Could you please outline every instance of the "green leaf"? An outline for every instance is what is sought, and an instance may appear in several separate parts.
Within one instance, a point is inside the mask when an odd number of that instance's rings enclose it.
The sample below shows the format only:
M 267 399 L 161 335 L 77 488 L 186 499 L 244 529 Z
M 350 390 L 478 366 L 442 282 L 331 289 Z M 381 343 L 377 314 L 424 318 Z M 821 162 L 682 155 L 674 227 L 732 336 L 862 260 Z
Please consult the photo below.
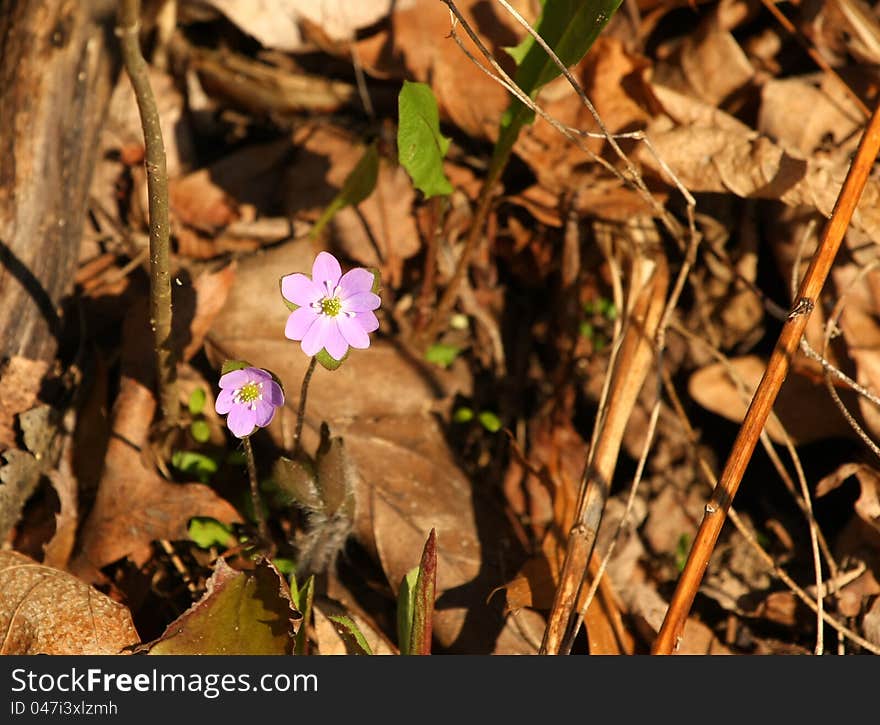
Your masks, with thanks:
M 328 619 L 334 623 L 337 631 L 343 639 L 349 654 L 366 655 L 372 655 L 373 653 L 369 644 L 355 622 L 350 617 L 343 615 L 329 615 Z
M 409 174 L 414 184 L 427 197 L 452 194 L 453 188 L 443 170 L 443 161 L 451 141 L 440 132 L 438 107 L 430 87 L 423 83 L 404 81 L 398 99 L 398 133 L 397 140 L 399 161 Z
M 544 0 L 541 16 L 535 25 L 535 30 L 560 59 L 565 66 L 569 67 L 579 62 L 586 53 L 623 0 Z M 561 74 L 557 65 L 530 34 L 510 53 L 519 63 L 514 79 L 517 85 L 529 98 L 535 99 L 541 87 Z M 510 106 L 502 118 L 499 136 L 495 146 L 489 176 L 494 181 L 506 164 L 514 144 L 522 127 L 534 120 L 534 112 L 517 99 L 512 97 Z
M 292 575 L 294 575 L 296 568 L 294 560 L 286 557 L 274 557 L 272 562 L 279 572 L 285 576 L 291 578 L 291 581 L 296 582 Z M 298 609 L 298 597 L 294 596 L 293 585 L 291 587 L 291 597 L 294 604 Z
M 210 517 L 195 517 L 189 521 L 188 532 L 189 538 L 195 542 L 200 548 L 207 549 L 214 547 L 229 548 L 235 541 L 231 527 Z
M 188 404 L 189 412 L 194 416 L 199 414 L 203 411 L 206 400 L 206 392 L 202 387 L 197 387 L 192 392 L 189 398 Z
M 480 423 L 485 429 L 491 433 L 494 433 L 500 430 L 503 426 L 501 421 L 496 414 L 490 411 L 483 411 L 478 414 L 478 419 Z
M 206 593 L 202 598 L 168 626 L 162 636 L 149 645 L 149 654 L 282 655 L 291 653 L 294 645 L 293 630 L 302 617 L 291 602 L 288 585 L 274 566 L 267 560 L 260 560 L 251 572 L 233 570 L 222 558 L 217 561 L 215 570 L 208 582 Z
M 249 362 L 240 360 L 225 360 L 222 365 L 221 370 L 221 376 L 233 371 L 246 368 L 251 366 Z
M 375 188 L 378 176 L 379 164 L 379 157 L 377 147 L 375 143 L 369 146 L 360 160 L 347 177 L 340 191 L 327 207 L 310 232 L 310 238 L 315 239 L 338 211 L 350 205 L 357 205 L 368 197 Z
M 175 451 L 172 456 L 172 465 L 182 472 L 191 475 L 195 475 L 198 479 L 204 483 L 208 482 L 218 469 L 218 465 L 216 461 L 208 456 L 194 451 Z
M 435 343 L 428 348 L 425 353 L 425 359 L 429 362 L 448 368 L 455 360 L 461 352 L 461 348 L 454 345 L 443 343 Z
M 303 618 L 303 623 L 296 634 L 294 646 L 294 655 L 304 655 L 308 653 L 308 624 L 311 620 L 315 585 L 315 578 L 312 574 L 303 586 L 298 589 L 297 594 L 297 598 L 294 603 L 298 610 L 302 612 Z
M 474 418 L 474 413 L 472 409 L 468 407 L 460 407 L 454 411 L 453 417 L 453 421 L 460 424 L 469 422 Z
M 194 440 L 200 443 L 206 443 L 210 438 L 210 427 L 206 421 L 202 419 L 198 419 L 193 421 L 190 426 L 190 431 Z
M 397 621 L 398 645 L 401 654 L 409 654 L 411 642 L 416 585 L 419 574 L 419 567 L 417 566 L 407 572 L 401 582 L 397 602 Z

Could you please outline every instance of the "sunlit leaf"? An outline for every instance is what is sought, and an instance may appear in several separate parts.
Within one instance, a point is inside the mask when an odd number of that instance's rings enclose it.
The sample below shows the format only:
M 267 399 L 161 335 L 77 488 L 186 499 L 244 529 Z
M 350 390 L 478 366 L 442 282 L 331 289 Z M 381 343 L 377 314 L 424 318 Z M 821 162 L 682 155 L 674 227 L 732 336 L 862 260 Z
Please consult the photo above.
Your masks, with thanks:
M 431 88 L 427 84 L 404 81 L 398 100 L 398 159 L 409 174 L 415 186 L 428 198 L 452 193 L 453 189 L 443 170 L 443 161 L 451 141 L 440 132 L 438 107 Z

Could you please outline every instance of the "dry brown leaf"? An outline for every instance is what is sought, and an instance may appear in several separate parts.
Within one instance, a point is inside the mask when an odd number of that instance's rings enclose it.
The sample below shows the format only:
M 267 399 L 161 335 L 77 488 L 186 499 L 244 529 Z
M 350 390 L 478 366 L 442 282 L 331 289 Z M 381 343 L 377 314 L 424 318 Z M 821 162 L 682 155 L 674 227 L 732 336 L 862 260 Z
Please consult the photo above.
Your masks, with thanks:
M 357 613 L 348 610 L 337 602 L 327 598 L 316 598 L 313 605 L 314 621 L 314 636 L 317 644 L 318 652 L 322 655 L 345 655 L 351 653 L 347 647 L 345 639 L 340 634 L 337 627 L 329 617 L 334 616 L 347 616 L 353 620 L 362 634 L 374 655 L 396 655 L 400 653 L 388 642 L 381 632 L 377 631 L 368 621 Z
M 852 431 L 831 399 L 822 381 L 791 373 L 784 383 L 774 406 L 774 411 L 785 430 L 797 444 L 837 437 L 850 437 Z M 720 362 L 703 367 L 691 375 L 688 386 L 690 396 L 703 407 L 735 423 L 741 423 L 754 392 L 764 372 L 766 362 L 757 356 L 751 355 L 729 360 L 729 365 L 746 387 L 745 397 L 728 373 L 728 366 Z M 780 424 L 771 419 L 767 422 L 766 430 L 773 441 L 779 443 L 785 442 Z M 845 391 L 839 391 L 843 398 L 852 401 L 852 396 Z
M 228 225 L 239 218 L 236 201 L 212 181 L 210 171 L 206 169 L 200 169 L 177 179 L 172 179 L 169 183 L 169 196 L 170 212 L 174 222 L 191 226 L 209 233 Z
M 0 541 L 5 540 L 8 534 L 18 522 L 25 504 L 36 488 L 40 477 L 40 466 L 34 457 L 30 453 L 16 449 L 11 449 L 4 452 L 0 460 L 4 461 L 0 467 Z
M 828 82 L 825 73 L 817 77 L 772 79 L 763 84 L 760 110 L 757 125 L 759 131 L 780 143 L 785 149 L 807 156 L 820 149 L 827 149 L 837 155 L 850 153 L 849 145 L 840 145 L 845 141 L 859 138 L 856 132 L 862 125 L 861 113 L 850 98 L 835 91 L 837 87 Z
M 672 118 L 661 117 L 648 125 L 647 131 L 656 151 L 683 185 L 693 192 L 732 193 L 742 198 L 773 199 L 790 206 L 808 205 L 826 216 L 830 215 L 849 166 L 849 159 L 834 162 L 797 156 L 715 108 L 687 99 L 659 85 L 653 85 L 654 92 Z M 874 237 L 880 236 L 880 183 L 869 180 L 852 221 L 853 226 Z M 643 147 L 638 150 L 638 157 L 644 165 L 666 179 L 655 158 Z M 699 122 L 683 120 L 686 116 L 706 119 Z M 685 107 L 690 107 L 686 114 L 675 113 Z
M 17 415 L 30 409 L 35 405 L 42 381 L 48 369 L 47 362 L 32 360 L 18 356 L 13 356 L 0 367 L 0 450 L 17 446 L 15 427 L 15 419 Z
M 160 539 L 179 540 L 188 538 L 187 527 L 190 518 L 196 516 L 212 517 L 226 523 L 237 522 L 242 520 L 233 506 L 215 494 L 209 487 L 195 483 L 179 484 L 166 481 L 154 469 L 146 467 L 140 452 L 146 441 L 149 424 L 152 420 L 156 403 L 151 392 L 134 379 L 123 376 L 113 414 L 113 432 L 107 448 L 104 468 L 95 502 L 83 529 L 78 553 L 70 570 L 87 579 L 96 576 L 96 570 L 128 555 L 139 567 L 152 556 L 151 542 Z
M 403 168 L 381 161 L 376 187 L 370 196 L 354 208 L 349 206 L 337 212 L 330 225 L 332 240 L 347 256 L 365 266 L 379 267 L 385 284 L 396 287 L 400 284 L 403 262 L 417 253 L 421 245 L 412 209 L 416 192 Z M 294 142 L 300 152 L 287 172 L 285 209 L 291 216 L 299 214 L 316 218 L 333 199 L 342 187 L 346 178 L 364 154 L 365 147 L 347 131 L 324 124 L 305 125 L 294 134 Z
M 131 618 L 129 610 L 73 576 L 48 566 L 41 565 L 29 558 L 13 551 L 0 551 L 0 632 L 4 632 L 0 647 L 0 654 L 41 654 L 56 655 L 119 654 L 124 648 L 140 642 Z
M 471 484 L 460 470 L 440 428 L 429 411 L 447 394 L 448 377 L 432 371 L 377 335 L 368 351 L 357 351 L 334 373 L 318 368 L 310 384 L 303 442 L 307 451 L 315 448 L 319 423 L 327 420 L 332 434 L 344 437 L 347 451 L 357 470 L 355 536 L 381 563 L 389 582 L 394 589 L 419 556 L 430 528 L 436 528 L 438 539 L 438 601 L 433 633 L 442 646 L 452 646 L 459 638 L 475 651 L 490 651 L 504 621 L 485 601 L 491 589 L 500 583 L 500 573 L 492 569 L 500 563 L 501 550 L 485 550 L 486 542 L 501 544 L 508 535 L 505 522 L 474 496 Z M 282 337 L 288 311 L 277 294 L 277 280 L 286 273 L 309 272 L 317 249 L 302 243 L 290 243 L 243 262 L 225 309 L 218 318 L 208 341 L 209 354 L 218 366 L 224 357 L 246 360 L 274 371 L 286 386 L 288 410 L 282 427 L 292 430 L 298 387 L 309 361 L 296 344 Z M 279 429 L 269 430 L 278 437 Z
M 401 8 L 411 5 L 411 0 L 360 0 L 355 3 L 344 0 L 205 0 L 205 2 L 223 13 L 243 32 L 253 37 L 266 48 L 292 52 L 308 49 L 300 25 L 305 20 L 317 24 L 331 40 L 349 40 L 359 28 L 367 27 L 379 21 L 394 7 Z
M 864 464 L 851 463 L 842 465 L 832 473 L 820 480 L 816 487 L 816 497 L 824 495 L 840 486 L 848 477 L 855 476 L 861 485 L 861 493 L 854 506 L 856 512 L 866 524 L 880 532 L 880 472 Z
M 47 474 L 59 500 L 59 510 L 55 517 L 56 521 L 54 534 L 44 547 L 43 563 L 54 568 L 65 569 L 75 546 L 77 528 L 79 523 L 78 484 L 73 468 L 73 437 L 66 434 L 58 466 Z
M 653 71 L 654 81 L 711 105 L 716 106 L 750 82 L 755 72 L 748 58 L 731 33 L 721 25 L 715 13 L 705 17 L 696 32 L 685 35 L 679 46 L 670 58 L 656 65 Z
M 441 118 L 457 125 L 465 134 L 480 139 L 495 139 L 500 118 L 507 106 L 509 97 L 506 90 L 490 78 L 472 62 L 450 36 L 451 23 L 448 8 L 436 0 L 413 0 L 405 5 L 399 4 L 391 16 L 390 29 L 357 44 L 358 56 L 367 72 L 378 77 L 405 78 L 430 84 L 437 100 Z M 500 6 L 480 0 L 463 0 L 455 5 L 509 73 L 515 69 L 512 60 L 502 48 L 516 45 L 524 33 Z M 481 53 L 459 28 L 458 33 L 471 53 L 485 63 Z M 531 15 L 527 8 L 519 8 L 525 15 Z
M 600 193 L 592 188 L 598 181 L 593 178 L 594 170 L 590 155 L 578 148 L 545 121 L 539 120 L 521 132 L 513 151 L 529 164 L 541 185 L 556 196 L 576 188 L 586 198 L 578 200 L 579 207 L 594 214 L 593 204 L 601 202 L 602 195 L 615 197 L 601 205 L 602 210 L 612 218 L 625 218 L 626 212 L 616 209 L 613 201 L 625 201 L 626 207 L 644 210 L 645 205 L 638 195 L 615 180 L 604 180 Z M 644 109 L 649 94 L 641 79 L 641 72 L 647 63 L 646 59 L 628 52 L 622 41 L 615 38 L 600 36 L 586 56 L 572 71 L 610 132 L 630 131 L 644 126 L 650 117 Z M 558 78 L 543 88 L 537 102 L 552 117 L 566 125 L 583 131 L 598 132 L 595 120 L 565 78 Z M 585 146 L 595 153 L 600 153 L 605 143 L 602 139 L 584 139 Z
M 880 309 L 880 272 L 875 269 L 866 269 L 858 265 L 850 263 L 835 266 L 831 273 L 838 299 L 844 306 L 838 324 L 846 344 L 846 352 L 855 365 L 855 381 L 876 394 L 880 389 L 880 326 L 877 322 L 877 316 Z M 876 438 L 880 433 L 880 410 L 871 401 L 859 396 L 856 405 L 844 397 L 848 409 L 852 414 L 861 413 L 866 429 Z
M 235 279 L 236 263 L 234 262 L 216 271 L 201 273 L 192 284 L 195 295 L 195 305 L 189 325 L 188 341 L 182 347 L 182 360 L 187 361 L 200 351 L 204 343 L 204 339 L 209 331 L 214 320 L 225 304 L 230 289 Z

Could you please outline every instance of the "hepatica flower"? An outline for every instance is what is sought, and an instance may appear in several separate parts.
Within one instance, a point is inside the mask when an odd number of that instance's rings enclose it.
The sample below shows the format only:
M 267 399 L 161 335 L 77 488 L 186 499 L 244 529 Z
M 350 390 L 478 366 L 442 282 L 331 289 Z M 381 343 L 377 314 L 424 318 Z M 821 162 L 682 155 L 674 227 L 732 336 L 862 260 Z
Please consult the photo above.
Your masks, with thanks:
M 298 307 L 290 315 L 285 326 L 285 337 L 300 342 L 303 352 L 311 358 L 323 348 L 335 361 L 341 361 L 351 347 L 365 350 L 370 344 L 369 333 L 377 330 L 379 323 L 374 312 L 381 304 L 380 298 L 372 291 L 375 279 L 373 273 L 363 268 L 355 268 L 343 274 L 339 263 L 334 256 L 322 251 L 314 261 L 311 278 L 304 274 L 296 273 L 284 276 L 281 281 L 281 291 L 284 298 Z
M 230 371 L 220 377 L 219 384 L 221 391 L 216 399 L 215 408 L 218 414 L 227 415 L 227 425 L 232 433 L 239 438 L 251 435 L 257 428 L 268 426 L 274 416 L 276 409 L 284 405 L 284 395 L 281 387 L 266 370 L 253 367 L 246 367 Z

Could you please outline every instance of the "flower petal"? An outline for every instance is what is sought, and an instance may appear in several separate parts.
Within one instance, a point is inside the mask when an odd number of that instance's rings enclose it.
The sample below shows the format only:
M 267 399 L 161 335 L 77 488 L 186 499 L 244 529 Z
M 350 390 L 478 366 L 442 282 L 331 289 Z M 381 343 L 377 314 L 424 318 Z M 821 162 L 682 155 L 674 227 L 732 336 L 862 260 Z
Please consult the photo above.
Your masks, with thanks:
M 264 399 L 264 400 L 255 401 L 254 422 L 257 426 L 262 427 L 269 425 L 273 418 L 275 413 L 275 407 L 271 403 Z
M 310 357 L 315 355 L 319 350 L 325 346 L 325 338 L 331 322 L 331 318 L 322 315 L 317 317 L 303 338 L 301 344 L 303 352 Z
M 371 292 L 374 281 L 374 274 L 363 268 L 353 268 L 343 275 L 339 281 L 340 291 L 340 298 L 345 299 L 351 295 L 361 292 Z
M 294 311 L 289 315 L 285 328 L 285 335 L 288 339 L 295 340 L 302 340 L 306 335 L 310 328 L 318 317 L 317 313 L 310 307 L 304 306 Z
M 273 407 L 280 407 L 284 405 L 285 400 L 283 391 L 280 385 L 272 379 L 263 389 L 264 400 L 268 401 Z
M 234 405 L 227 418 L 227 425 L 232 433 L 238 438 L 242 438 L 251 434 L 255 428 L 255 413 L 246 405 Z
M 331 320 L 324 338 L 324 347 L 332 358 L 338 361 L 342 360 L 348 350 L 349 344 L 341 332 L 339 323 L 343 319 L 349 319 L 341 316 L 329 319 Z
M 323 295 L 321 287 L 313 282 L 308 276 L 300 273 L 294 273 L 282 277 L 281 282 L 281 288 L 282 296 L 289 301 L 301 307 L 306 306 L 320 299 Z
M 368 292 L 358 292 L 347 298 L 342 298 L 342 310 L 348 312 L 363 312 L 375 310 L 381 305 L 381 300 L 378 295 Z
M 363 328 L 365 332 L 372 332 L 378 329 L 379 325 L 379 322 L 375 314 L 371 311 L 364 311 L 366 312 L 357 313 L 353 319 Z
M 263 383 L 274 380 L 270 372 L 260 368 L 249 367 L 251 368 L 246 368 L 249 374 L 250 382 Z
M 369 337 L 367 333 L 356 319 L 341 315 L 337 318 L 338 328 L 345 341 L 352 347 L 360 349 L 365 349 L 369 347 L 370 343 Z
M 249 368 L 244 368 L 231 371 L 221 376 L 219 380 L 219 387 L 222 389 L 230 389 L 235 390 L 240 388 L 250 380 L 250 376 L 248 372 Z
M 341 267 L 339 263 L 333 255 L 326 252 L 320 252 L 313 263 L 312 274 L 312 281 L 323 289 L 326 287 L 327 291 L 332 291 L 339 282 L 342 275 Z
M 234 389 L 226 388 L 228 389 L 222 389 L 218 395 L 215 402 L 215 410 L 218 414 L 223 415 L 229 413 L 233 405 L 233 399 Z

